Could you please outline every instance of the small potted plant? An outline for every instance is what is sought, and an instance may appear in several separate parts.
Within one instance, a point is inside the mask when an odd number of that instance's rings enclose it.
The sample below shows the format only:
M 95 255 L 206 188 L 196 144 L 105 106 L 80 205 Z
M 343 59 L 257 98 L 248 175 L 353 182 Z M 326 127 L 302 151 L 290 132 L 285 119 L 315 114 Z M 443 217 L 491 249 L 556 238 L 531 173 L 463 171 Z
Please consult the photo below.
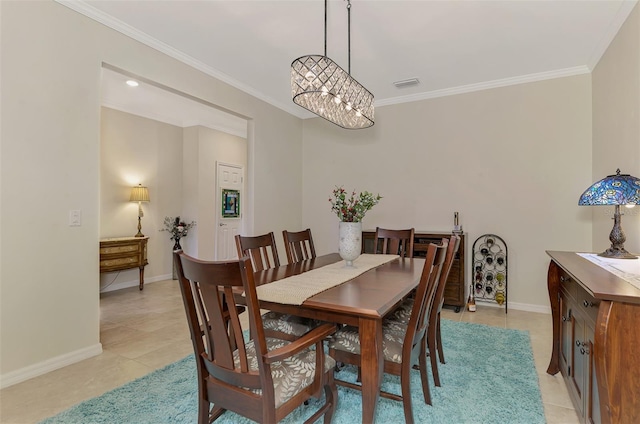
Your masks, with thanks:
M 180 243 L 180 239 L 187 236 L 190 229 L 196 226 L 196 222 L 192 221 L 188 224 L 181 220 L 179 216 L 175 217 L 165 217 L 164 222 L 164 228 L 159 231 L 168 231 L 171 235 L 170 240 L 174 240 L 173 250 L 182 250 Z
M 361 222 L 367 212 L 375 206 L 382 198 L 379 194 L 375 195 L 367 191 L 362 192 L 357 195 L 354 190 L 349 196 L 343 187 L 337 187 L 332 191 L 333 197 L 328 199 L 331 204 L 331 210 L 340 218 L 339 229 L 340 240 L 339 243 L 339 254 L 346 262 L 346 266 L 353 266 L 353 261 L 359 257 L 361 252 L 362 224 Z

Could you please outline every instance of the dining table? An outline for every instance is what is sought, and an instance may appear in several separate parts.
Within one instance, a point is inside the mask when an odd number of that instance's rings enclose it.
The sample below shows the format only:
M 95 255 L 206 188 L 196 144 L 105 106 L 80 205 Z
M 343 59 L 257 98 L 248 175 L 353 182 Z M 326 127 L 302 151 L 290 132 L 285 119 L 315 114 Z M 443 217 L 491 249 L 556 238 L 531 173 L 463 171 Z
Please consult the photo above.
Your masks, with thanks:
M 368 270 L 355 277 L 311 296 L 298 305 L 283 303 L 274 300 L 266 301 L 260 300 L 260 308 L 334 323 L 357 326 L 359 331 L 361 354 L 362 423 L 371 423 L 375 422 L 375 416 L 383 374 L 384 357 L 382 346 L 382 319 L 404 300 L 418 285 L 425 262 L 425 258 L 397 258 Z M 334 264 L 334 269 L 342 259 L 336 252 L 304 261 L 255 272 L 254 277 L 257 288 L 280 280 Z M 260 290 L 266 290 L 268 285 Z M 357 267 L 357 260 L 353 265 Z

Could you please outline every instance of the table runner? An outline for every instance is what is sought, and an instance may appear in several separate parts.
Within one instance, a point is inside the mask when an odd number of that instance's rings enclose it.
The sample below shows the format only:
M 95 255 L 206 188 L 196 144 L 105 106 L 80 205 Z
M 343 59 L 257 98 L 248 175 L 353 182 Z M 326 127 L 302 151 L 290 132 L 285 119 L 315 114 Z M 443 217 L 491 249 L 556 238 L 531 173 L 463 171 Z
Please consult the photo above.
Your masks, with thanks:
M 285 304 L 300 305 L 308 298 L 348 281 L 372 269 L 389 262 L 399 257 L 398 255 L 375 254 L 363 254 L 354 261 L 354 267 L 346 267 L 345 262 L 341 261 L 264 285 L 257 287 L 257 295 L 259 300 Z
M 623 259 L 607 258 L 596 255 L 598 254 L 586 253 L 576 253 L 580 256 L 603 268 L 636 287 L 636 288 L 640 289 L 640 259 Z

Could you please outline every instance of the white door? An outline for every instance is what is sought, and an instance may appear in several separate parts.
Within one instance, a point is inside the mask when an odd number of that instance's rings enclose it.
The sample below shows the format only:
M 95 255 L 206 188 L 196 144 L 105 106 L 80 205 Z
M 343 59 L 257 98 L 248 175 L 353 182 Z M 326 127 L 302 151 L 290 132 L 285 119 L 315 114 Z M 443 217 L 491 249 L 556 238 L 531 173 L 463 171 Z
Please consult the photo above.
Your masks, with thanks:
M 244 203 L 243 191 L 244 171 L 242 166 L 217 162 L 217 189 L 216 214 L 217 230 L 216 239 L 215 256 L 218 261 L 237 259 L 238 257 L 235 242 L 235 235 L 240 233 L 242 228 Z

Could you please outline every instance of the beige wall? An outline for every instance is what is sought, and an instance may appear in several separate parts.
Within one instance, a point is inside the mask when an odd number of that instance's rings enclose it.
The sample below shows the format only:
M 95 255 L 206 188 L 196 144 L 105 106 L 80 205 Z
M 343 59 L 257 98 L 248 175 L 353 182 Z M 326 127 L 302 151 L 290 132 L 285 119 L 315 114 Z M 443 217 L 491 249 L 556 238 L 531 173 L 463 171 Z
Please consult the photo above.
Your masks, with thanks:
M 508 302 L 521 308 L 536 310 L 548 310 L 546 275 L 549 260 L 544 250 L 589 250 L 591 246 L 590 212 L 577 206 L 578 197 L 591 180 L 591 82 L 588 74 L 429 100 L 377 108 L 374 128 L 360 131 L 343 131 L 319 118 L 304 121 L 303 182 L 303 223 L 312 228 L 319 253 L 336 250 L 338 218 L 330 213 L 328 198 L 334 185 L 344 185 L 346 189 L 367 190 L 380 193 L 385 198 L 364 218 L 363 227 L 373 229 L 377 226 L 394 228 L 413 227 L 419 230 L 452 230 L 454 211 L 459 211 L 461 224 L 468 237 L 467 254 L 475 238 L 486 233 L 498 234 L 508 245 Z M 466 264 L 468 286 L 471 264 Z
M 300 158 L 302 127 L 301 120 L 158 52 L 52 1 L 33 2 L 0 2 L 2 137 L 1 174 L 1 235 L 2 263 L 1 267 L 0 332 L 2 339 L 0 349 L 2 384 L 7 385 L 100 352 L 98 242 L 100 235 L 100 75 L 103 62 L 228 109 L 250 119 L 248 153 L 253 172 L 249 176 L 249 202 L 255 211 L 248 224 L 250 229 L 284 228 L 301 222 Z M 68 216 L 71 209 L 82 209 L 82 227 L 68 227 Z M 281 193 L 283 188 L 288 190 L 287 209 L 282 212 Z
M 247 139 L 199 126 L 182 128 L 108 108 L 102 108 L 101 119 L 100 160 L 100 238 L 132 236 L 137 232 L 137 204 L 128 202 L 131 186 L 140 183 L 149 187 L 151 202 L 143 204 L 142 232 L 150 238 L 148 244 L 148 256 L 149 264 L 145 269 L 145 283 L 172 278 L 172 242 L 168 232 L 162 232 L 164 218 L 180 216 L 187 222 L 196 221 L 198 225 L 180 242 L 186 253 L 205 259 L 214 259 L 216 182 L 216 161 L 238 164 L 246 168 L 247 160 Z M 101 290 L 106 291 L 137 285 L 139 276 L 137 269 L 99 275 Z
M 593 182 L 614 173 L 618 167 L 624 172 L 640 178 L 640 6 L 636 6 L 599 62 L 592 74 L 593 84 L 593 151 L 592 178 Z M 593 248 L 600 253 L 611 245 L 608 239 L 612 226 L 613 207 L 601 206 L 591 208 L 593 216 Z M 626 249 L 632 252 L 640 253 L 640 206 L 632 209 L 623 208 L 622 228 L 627 238 L 625 245 Z
M 219 214 L 217 207 L 217 187 L 216 162 L 243 166 L 246 174 L 247 162 L 247 144 L 245 139 L 219 131 L 203 127 L 191 127 L 185 129 L 185 141 L 189 141 L 189 157 L 185 156 L 184 165 L 184 178 L 183 191 L 190 194 L 191 198 L 185 199 L 183 205 L 184 217 L 198 222 L 193 237 L 189 236 L 182 245 L 187 253 L 205 260 L 215 260 L 216 218 Z
M 142 219 L 142 233 L 149 237 L 148 252 L 149 265 L 145 269 L 145 280 L 148 284 L 160 277 L 170 276 L 172 271 L 169 255 L 163 254 L 172 247 L 168 234 L 159 232 L 163 227 L 163 219 L 165 215 L 175 216 L 181 214 L 182 196 L 182 128 L 107 108 L 102 108 L 101 117 L 100 160 L 100 203 L 99 207 L 100 221 L 99 232 L 101 238 L 132 236 L 137 233 L 137 203 L 128 202 L 131 187 L 140 183 L 148 187 L 150 194 L 150 202 L 142 204 L 144 215 Z M 138 269 L 122 270 L 119 274 L 100 274 L 100 286 L 104 291 L 128 285 L 135 285 L 139 277 Z

